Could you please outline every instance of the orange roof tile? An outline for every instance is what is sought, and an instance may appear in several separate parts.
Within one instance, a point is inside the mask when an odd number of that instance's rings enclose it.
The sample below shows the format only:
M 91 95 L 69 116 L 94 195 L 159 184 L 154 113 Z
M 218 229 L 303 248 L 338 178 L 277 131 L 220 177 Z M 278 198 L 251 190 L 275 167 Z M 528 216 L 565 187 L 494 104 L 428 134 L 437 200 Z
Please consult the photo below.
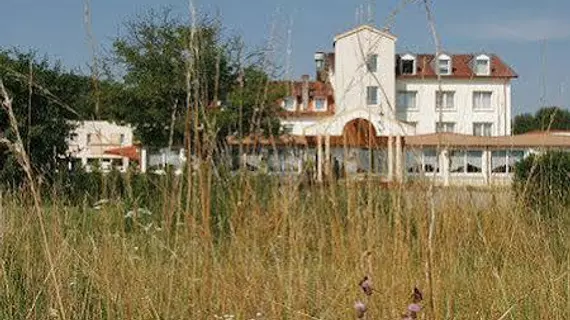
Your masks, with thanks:
M 459 78 L 463 79 L 480 78 L 517 78 L 518 76 L 515 72 L 496 55 L 490 55 L 491 64 L 490 66 L 491 70 L 490 75 L 486 76 L 477 75 L 472 68 L 473 61 L 477 55 L 471 54 L 457 54 L 455 55 L 450 55 L 452 60 L 452 75 L 441 76 L 444 78 Z M 397 77 L 405 79 L 408 78 L 431 78 L 438 77 L 434 69 L 435 55 L 433 54 L 418 54 L 416 57 L 416 73 L 413 75 L 405 75 L 399 74 L 399 69 L 398 67 Z

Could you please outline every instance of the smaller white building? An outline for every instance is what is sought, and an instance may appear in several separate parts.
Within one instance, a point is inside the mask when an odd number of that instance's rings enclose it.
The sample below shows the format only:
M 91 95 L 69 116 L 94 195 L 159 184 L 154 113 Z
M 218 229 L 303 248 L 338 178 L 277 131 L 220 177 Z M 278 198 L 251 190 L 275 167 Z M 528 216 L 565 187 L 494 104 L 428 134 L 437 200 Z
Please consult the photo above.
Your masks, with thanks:
M 124 172 L 128 167 L 130 160 L 135 160 L 133 154 L 129 148 L 133 149 L 133 129 L 130 125 L 125 126 L 105 121 L 85 121 L 75 123 L 77 126 L 73 132 L 72 136 L 68 142 L 68 155 L 79 162 L 88 170 L 92 170 L 97 167 L 103 171 L 108 171 L 114 168 Z

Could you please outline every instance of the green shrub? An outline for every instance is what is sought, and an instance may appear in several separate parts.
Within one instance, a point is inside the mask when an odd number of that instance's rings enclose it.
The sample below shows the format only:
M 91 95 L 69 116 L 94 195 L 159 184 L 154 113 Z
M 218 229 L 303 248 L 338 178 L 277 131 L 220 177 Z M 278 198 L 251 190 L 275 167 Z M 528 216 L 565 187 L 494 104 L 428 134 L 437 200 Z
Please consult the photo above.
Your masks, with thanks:
M 522 201 L 528 206 L 534 210 L 548 217 L 553 217 L 565 207 L 570 205 L 570 152 L 558 151 L 550 151 L 543 154 L 537 155 L 531 155 L 516 165 L 514 183 L 515 192 Z

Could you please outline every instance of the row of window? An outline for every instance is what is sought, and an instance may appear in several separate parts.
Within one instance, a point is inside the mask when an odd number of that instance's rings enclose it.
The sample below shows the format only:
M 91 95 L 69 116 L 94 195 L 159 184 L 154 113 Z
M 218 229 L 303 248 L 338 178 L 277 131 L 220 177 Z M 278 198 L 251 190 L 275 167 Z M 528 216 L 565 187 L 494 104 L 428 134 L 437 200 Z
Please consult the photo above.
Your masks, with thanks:
M 475 136 L 493 136 L 493 123 L 489 122 L 474 122 L 472 126 L 473 130 L 472 134 Z M 456 122 L 435 122 L 435 131 L 439 133 L 452 133 L 456 132 Z M 406 122 L 413 127 L 417 127 L 417 122 Z
M 486 55 L 480 55 L 475 58 L 472 67 L 474 73 L 479 76 L 489 76 L 491 71 L 490 64 L 490 57 Z M 399 72 L 403 75 L 415 75 L 416 71 L 416 56 L 408 54 L 401 57 L 399 65 Z M 452 75 L 453 70 L 451 57 L 445 54 L 441 54 L 437 60 L 435 66 L 436 73 L 442 75 Z M 366 65 L 369 72 L 377 72 L 378 68 L 378 57 L 376 54 L 372 54 L 367 57 Z
M 86 135 L 86 144 L 89 145 L 101 143 L 101 138 L 96 133 L 97 138 L 97 142 L 93 141 L 93 134 L 89 133 L 87 134 Z M 125 141 L 125 135 L 123 134 L 119 134 L 118 139 L 118 141 L 111 141 L 111 143 L 115 142 L 114 143 L 118 142 L 118 144 L 123 145 L 124 145 Z M 111 135 L 114 136 L 115 136 L 115 134 Z
M 483 150 L 472 150 L 468 151 L 460 150 L 455 150 L 450 153 L 449 162 L 449 169 L 450 173 L 482 173 L 483 165 Z M 440 163 L 435 149 L 428 149 L 419 153 L 412 151 L 407 152 L 406 159 L 406 168 L 409 173 L 416 173 L 425 172 L 427 173 L 440 172 Z M 520 150 L 511 150 L 509 151 L 504 150 L 500 151 L 491 151 L 490 173 L 512 173 L 514 169 L 514 165 L 523 159 L 524 155 L 524 151 Z
M 283 106 L 287 111 L 296 111 L 298 102 L 296 97 L 288 97 L 284 99 Z M 314 110 L 319 111 L 326 111 L 327 109 L 327 99 L 325 98 L 314 98 L 313 101 L 313 106 Z
M 397 95 L 397 101 L 396 103 L 398 111 L 418 110 L 417 96 L 418 96 L 417 91 L 399 91 Z M 472 109 L 475 111 L 485 111 L 492 110 L 492 91 L 474 91 L 472 94 Z M 437 110 L 455 110 L 455 91 L 437 91 L 436 96 L 435 105 Z

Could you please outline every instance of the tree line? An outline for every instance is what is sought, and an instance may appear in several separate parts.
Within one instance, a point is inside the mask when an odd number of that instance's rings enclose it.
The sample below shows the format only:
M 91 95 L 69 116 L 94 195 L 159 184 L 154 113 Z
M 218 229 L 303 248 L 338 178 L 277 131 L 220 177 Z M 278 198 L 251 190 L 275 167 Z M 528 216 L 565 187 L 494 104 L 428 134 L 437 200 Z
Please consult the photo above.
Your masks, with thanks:
M 146 146 L 157 147 L 183 146 L 192 148 L 204 141 L 220 142 L 228 135 L 247 135 L 252 133 L 279 134 L 279 128 L 277 99 L 285 94 L 285 88 L 272 82 L 274 75 L 267 66 L 269 62 L 261 49 L 246 48 L 240 36 L 228 36 L 219 21 L 207 16 L 201 16 L 192 23 L 175 16 L 169 8 L 158 10 L 151 10 L 124 23 L 120 34 L 113 39 L 110 53 L 97 59 L 91 74 L 68 70 L 58 61 L 54 62 L 36 52 L 5 48 L 0 50 L 0 77 L 12 102 L 19 129 L 37 174 L 48 176 L 67 152 L 67 142 L 73 131 L 73 120 L 106 120 L 133 125 L 138 141 Z M 16 160 L 5 145 L 0 145 L 0 179 L 16 183 L 21 177 Z M 1 112 L 0 117 L 2 137 L 10 141 L 13 137 L 6 112 Z
M 0 77 L 13 101 L 13 108 L 23 140 L 37 173 L 48 176 L 67 152 L 67 143 L 73 128 L 72 120 L 107 120 L 134 125 L 137 140 L 145 146 L 158 147 L 184 146 L 188 150 L 194 150 L 205 141 L 217 143 L 229 135 L 246 135 L 254 133 L 279 134 L 279 128 L 277 99 L 286 95 L 286 87 L 273 82 L 275 66 L 268 67 L 271 63 L 261 49 L 246 48 L 240 36 L 227 36 L 220 21 L 204 15 L 192 23 L 175 16 L 169 8 L 148 12 L 124 23 L 121 33 L 113 39 L 109 54 L 97 59 L 99 70 L 92 70 L 92 75 L 65 69 L 60 61 L 54 62 L 34 52 L 24 52 L 13 49 L 0 49 Z M 536 130 L 570 130 L 570 111 L 557 107 L 545 107 L 533 114 L 518 115 L 513 120 L 513 133 L 518 134 Z M 0 179 L 16 183 L 21 176 L 16 160 L 6 146 L 0 144 Z M 0 126 L 3 138 L 11 141 L 14 137 L 7 114 L 3 111 L 0 115 Z

